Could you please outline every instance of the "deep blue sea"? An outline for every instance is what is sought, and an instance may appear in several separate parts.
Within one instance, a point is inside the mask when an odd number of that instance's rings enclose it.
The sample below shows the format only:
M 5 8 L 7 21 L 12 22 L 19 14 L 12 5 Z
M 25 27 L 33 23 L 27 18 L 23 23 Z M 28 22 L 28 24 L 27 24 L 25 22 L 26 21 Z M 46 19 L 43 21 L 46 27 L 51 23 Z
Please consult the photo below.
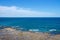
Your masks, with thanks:
M 2 26 L 6 26 L 9 27 L 7 26 L 12 27 L 18 29 L 22 28 L 24 30 L 35 29 L 39 29 L 39 31 L 46 32 L 50 30 L 51 29 L 53 29 L 60 30 L 60 18 L 48 18 L 50 17 L 45 18 L 41 17 L 39 18 L 35 17 L 37 18 L 32 18 L 26 17 L 28 18 L 21 17 L 23 18 L 4 18 L 0 17 L 0 28 L 1 30 Z

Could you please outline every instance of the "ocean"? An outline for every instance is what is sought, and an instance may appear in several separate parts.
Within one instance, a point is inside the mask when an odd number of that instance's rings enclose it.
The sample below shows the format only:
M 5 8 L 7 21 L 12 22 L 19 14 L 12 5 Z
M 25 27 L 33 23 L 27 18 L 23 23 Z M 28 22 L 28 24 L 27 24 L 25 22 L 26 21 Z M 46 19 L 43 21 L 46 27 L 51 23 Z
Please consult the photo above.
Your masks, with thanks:
M 21 18 L 17 17 L 16 18 L 10 17 L 11 18 L 7 17 L 0 17 L 0 29 L 4 28 L 4 26 L 9 27 L 15 28 L 19 30 L 29 31 L 30 29 L 30 32 L 33 28 L 35 31 L 46 32 L 47 32 L 52 29 L 53 30 L 55 30 L 60 31 L 60 18 L 56 18 L 58 17 L 55 18 L 51 17 L 52 18 L 46 17 L 47 18 L 43 17 L 35 17 L 37 18 L 31 17 L 25 17 L 27 18 L 23 17 L 19 17 Z

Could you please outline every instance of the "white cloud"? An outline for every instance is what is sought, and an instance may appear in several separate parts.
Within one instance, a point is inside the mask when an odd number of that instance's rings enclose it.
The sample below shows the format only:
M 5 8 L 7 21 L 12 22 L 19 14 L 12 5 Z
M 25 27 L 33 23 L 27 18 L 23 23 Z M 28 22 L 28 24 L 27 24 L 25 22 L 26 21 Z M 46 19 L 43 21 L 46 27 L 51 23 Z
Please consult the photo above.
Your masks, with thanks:
M 60 15 L 58 16 L 58 14 L 54 13 L 42 12 L 35 11 L 28 9 L 18 7 L 14 6 L 9 6 L 11 7 L 5 6 L 0 6 L 0 17 L 55 17 L 59 17 Z

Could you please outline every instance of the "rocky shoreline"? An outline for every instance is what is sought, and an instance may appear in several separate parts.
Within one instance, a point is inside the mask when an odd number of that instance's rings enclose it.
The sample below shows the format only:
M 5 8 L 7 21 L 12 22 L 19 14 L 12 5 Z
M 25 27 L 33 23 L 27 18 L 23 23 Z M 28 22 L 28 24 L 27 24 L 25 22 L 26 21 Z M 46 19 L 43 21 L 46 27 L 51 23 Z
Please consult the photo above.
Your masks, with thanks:
M 3 28 L 5 29 L 1 29 L 0 32 L 0 40 L 60 40 L 60 34 L 56 35 L 52 35 L 48 33 L 37 32 L 25 31 L 19 31 L 13 28 Z

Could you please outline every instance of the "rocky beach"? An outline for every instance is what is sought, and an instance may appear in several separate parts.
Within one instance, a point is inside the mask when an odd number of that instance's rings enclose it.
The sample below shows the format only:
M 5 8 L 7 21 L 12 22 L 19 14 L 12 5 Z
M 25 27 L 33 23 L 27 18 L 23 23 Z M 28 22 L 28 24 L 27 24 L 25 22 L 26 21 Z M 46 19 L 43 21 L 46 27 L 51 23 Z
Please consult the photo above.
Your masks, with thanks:
M 19 31 L 15 29 L 11 28 L 3 28 L 5 29 L 1 29 L 0 32 L 0 40 L 60 40 L 60 34 L 54 35 L 52 35 L 48 33 L 37 32 L 27 31 L 20 31 L 22 30 Z

